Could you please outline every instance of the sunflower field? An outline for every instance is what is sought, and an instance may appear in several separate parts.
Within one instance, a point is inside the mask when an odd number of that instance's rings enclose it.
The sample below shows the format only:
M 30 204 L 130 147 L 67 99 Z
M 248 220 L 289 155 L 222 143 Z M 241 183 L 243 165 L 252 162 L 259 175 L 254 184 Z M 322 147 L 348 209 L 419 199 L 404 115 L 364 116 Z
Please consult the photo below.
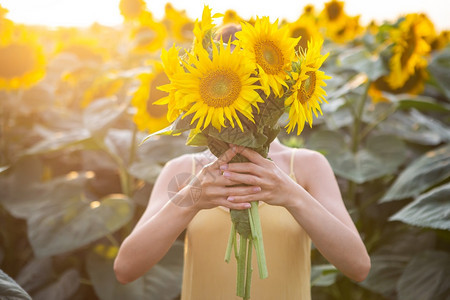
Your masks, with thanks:
M 153 136 L 143 143 L 145 137 L 168 126 L 168 106 L 155 103 L 169 94 L 159 87 L 170 84 L 161 58 L 174 44 L 187 50 L 192 46 L 201 15 L 194 19 L 167 2 L 163 19 L 155 18 L 144 0 L 121 0 L 119 7 L 124 20 L 121 26 L 111 27 L 95 24 L 87 28 L 31 26 L 15 23 L 8 18 L 8 10 L 0 5 L 0 299 L 77 299 L 179 299 L 182 278 L 184 236 L 180 236 L 164 258 L 144 276 L 125 286 L 117 282 L 112 266 L 120 244 L 131 231 L 145 209 L 154 182 L 166 161 L 185 153 L 203 151 L 203 147 L 188 147 L 184 133 L 176 137 Z M 327 157 L 338 179 L 344 201 L 371 256 L 372 268 L 366 280 L 360 283 L 349 280 L 325 260 L 316 249 L 312 249 L 312 299 L 398 299 L 447 300 L 450 293 L 450 83 L 450 30 L 436 30 L 432 21 L 424 13 L 410 13 L 390 22 L 362 24 L 358 17 L 346 14 L 344 2 L 331 0 L 322 7 L 305 6 L 295 21 L 279 20 L 293 38 L 301 38 L 296 47 L 305 52 L 317 40 L 323 41 L 321 53 L 329 53 L 321 68 L 327 76 L 316 77 L 316 73 L 307 72 L 301 100 L 308 107 L 308 97 L 327 93 L 319 115 L 297 136 L 295 128 L 304 124 L 290 124 L 288 132 L 281 131 L 278 137 L 285 145 L 315 149 Z M 243 19 L 237 11 L 216 12 L 212 6 L 216 25 L 245 22 L 253 25 L 257 19 Z

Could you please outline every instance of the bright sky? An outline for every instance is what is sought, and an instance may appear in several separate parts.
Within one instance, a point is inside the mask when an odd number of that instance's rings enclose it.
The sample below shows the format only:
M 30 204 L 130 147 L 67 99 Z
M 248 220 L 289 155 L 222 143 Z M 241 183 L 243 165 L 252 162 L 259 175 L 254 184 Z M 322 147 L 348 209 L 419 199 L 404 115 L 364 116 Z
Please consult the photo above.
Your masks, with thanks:
M 0 4 L 9 10 L 7 17 L 18 23 L 47 25 L 52 26 L 88 26 L 94 22 L 106 25 L 116 25 L 121 24 L 123 20 L 118 8 L 119 0 L 0 0 Z M 313 4 L 317 11 L 321 11 L 328 0 L 275 0 L 271 1 L 257 0 L 206 0 L 202 1 L 194 0 L 174 0 L 170 1 L 156 0 L 147 0 L 147 5 L 157 19 L 164 15 L 164 6 L 166 2 L 171 2 L 176 9 L 184 9 L 192 19 L 200 18 L 204 3 L 209 5 L 213 9 L 213 13 L 218 12 L 222 13 L 229 9 L 233 9 L 244 18 L 249 18 L 256 15 L 261 16 L 269 16 L 272 21 L 278 18 L 293 21 L 301 14 L 303 7 L 307 4 Z M 344 9 L 350 15 L 361 15 L 361 21 L 365 24 L 373 19 L 380 22 L 384 20 L 395 20 L 398 16 L 413 12 L 425 12 L 439 30 L 450 30 L 450 0 L 410 0 L 406 1 L 386 0 L 346 0 Z

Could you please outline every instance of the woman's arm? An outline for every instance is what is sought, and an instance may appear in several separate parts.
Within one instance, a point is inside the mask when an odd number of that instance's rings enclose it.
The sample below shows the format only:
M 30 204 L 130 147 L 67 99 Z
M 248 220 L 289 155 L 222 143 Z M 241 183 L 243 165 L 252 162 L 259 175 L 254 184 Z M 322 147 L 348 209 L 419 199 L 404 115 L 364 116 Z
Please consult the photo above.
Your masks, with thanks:
M 233 209 L 241 209 L 248 208 L 249 203 L 231 203 L 227 201 L 225 195 L 234 194 L 242 195 L 256 192 L 253 187 L 228 187 L 232 182 L 222 176 L 219 168 L 220 164 L 226 163 L 236 154 L 231 148 L 214 162 L 204 167 L 194 179 L 171 198 L 169 200 L 168 188 L 169 182 L 178 174 L 190 172 L 192 164 L 191 157 L 186 155 L 167 163 L 156 181 L 146 210 L 132 232 L 123 242 L 114 263 L 114 269 L 118 281 L 124 284 L 135 280 L 143 275 L 165 255 L 175 240 L 186 228 L 189 223 L 199 210 L 211 208 L 220 205 Z
M 350 278 L 357 281 L 364 280 L 370 269 L 370 260 L 365 247 L 345 207 L 333 172 L 326 158 L 318 152 L 308 151 L 301 153 L 302 157 L 296 157 L 297 178 L 303 178 L 304 187 L 295 182 L 272 161 L 265 159 L 257 153 L 249 149 L 241 149 L 241 154 L 249 159 L 250 163 L 226 164 L 221 167 L 225 170 L 224 176 L 235 182 L 259 186 L 263 189 L 258 195 L 234 196 L 228 197 L 232 202 L 237 203 L 261 200 L 273 205 L 285 206 L 293 216 L 309 235 L 315 245 L 325 258 Z

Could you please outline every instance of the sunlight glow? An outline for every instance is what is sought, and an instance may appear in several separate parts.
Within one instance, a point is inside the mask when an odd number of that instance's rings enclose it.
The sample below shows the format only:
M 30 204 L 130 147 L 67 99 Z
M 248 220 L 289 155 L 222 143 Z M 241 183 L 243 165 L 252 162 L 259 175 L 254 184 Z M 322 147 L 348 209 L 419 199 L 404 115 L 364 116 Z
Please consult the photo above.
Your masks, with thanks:
M 9 10 L 8 17 L 16 22 L 28 24 L 37 24 L 51 26 L 88 26 L 95 22 L 105 25 L 113 26 L 122 24 L 123 20 L 119 10 L 119 0 L 2 0 L 2 5 Z M 164 6 L 169 1 L 176 9 L 185 9 L 188 15 L 194 19 L 201 17 L 203 5 L 207 4 L 216 12 L 224 12 L 228 9 L 236 10 L 242 17 L 247 18 L 257 15 L 265 15 L 274 20 L 278 18 L 293 21 L 301 14 L 303 7 L 307 4 L 313 4 L 317 10 L 322 10 L 326 1 L 320 0 L 299 1 L 295 0 L 277 0 L 276 5 L 274 2 L 255 0 L 231 0 L 225 1 L 211 0 L 197 1 L 175 0 L 171 1 L 155 0 L 147 0 L 147 6 L 156 18 L 162 18 L 164 14 Z M 361 21 L 366 24 L 372 20 L 380 22 L 384 20 L 393 20 L 402 15 L 413 12 L 424 12 L 435 24 L 438 29 L 450 29 L 450 18 L 447 17 L 448 9 L 442 9 L 449 6 L 448 0 L 410 0 L 407 5 L 402 1 L 380 0 L 376 1 L 346 0 L 345 5 L 345 11 L 351 15 L 361 15 Z

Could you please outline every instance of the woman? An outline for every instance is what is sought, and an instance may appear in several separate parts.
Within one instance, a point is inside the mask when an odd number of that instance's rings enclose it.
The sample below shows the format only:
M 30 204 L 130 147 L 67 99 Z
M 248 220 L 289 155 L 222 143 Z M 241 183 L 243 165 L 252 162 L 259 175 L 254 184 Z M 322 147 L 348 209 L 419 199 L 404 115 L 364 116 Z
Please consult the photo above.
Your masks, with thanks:
M 251 149 L 233 146 L 217 159 L 208 151 L 202 153 L 185 155 L 172 160 L 166 164 L 154 186 L 147 209 L 131 234 L 123 242 L 114 265 L 117 278 L 121 283 L 131 282 L 141 276 L 161 259 L 179 235 L 186 229 L 185 258 L 182 293 L 182 299 L 240 299 L 235 296 L 236 263 L 226 264 L 223 260 L 231 224 L 228 209 L 247 209 L 252 201 L 260 201 L 260 213 L 269 277 L 262 280 L 253 275 L 251 298 L 259 300 L 270 299 L 310 299 L 310 250 L 311 240 L 326 259 L 352 280 L 363 281 L 370 270 L 370 260 L 364 245 L 345 207 L 333 172 L 325 157 L 317 152 L 305 149 L 294 149 L 284 146 L 276 139 L 271 145 L 269 153 L 270 160 L 264 158 Z M 181 189 L 170 200 L 167 190 L 170 181 L 179 173 L 196 173 L 195 179 Z M 249 163 L 228 163 L 237 152 L 249 159 Z M 233 186 L 237 184 L 245 184 L 249 186 Z

